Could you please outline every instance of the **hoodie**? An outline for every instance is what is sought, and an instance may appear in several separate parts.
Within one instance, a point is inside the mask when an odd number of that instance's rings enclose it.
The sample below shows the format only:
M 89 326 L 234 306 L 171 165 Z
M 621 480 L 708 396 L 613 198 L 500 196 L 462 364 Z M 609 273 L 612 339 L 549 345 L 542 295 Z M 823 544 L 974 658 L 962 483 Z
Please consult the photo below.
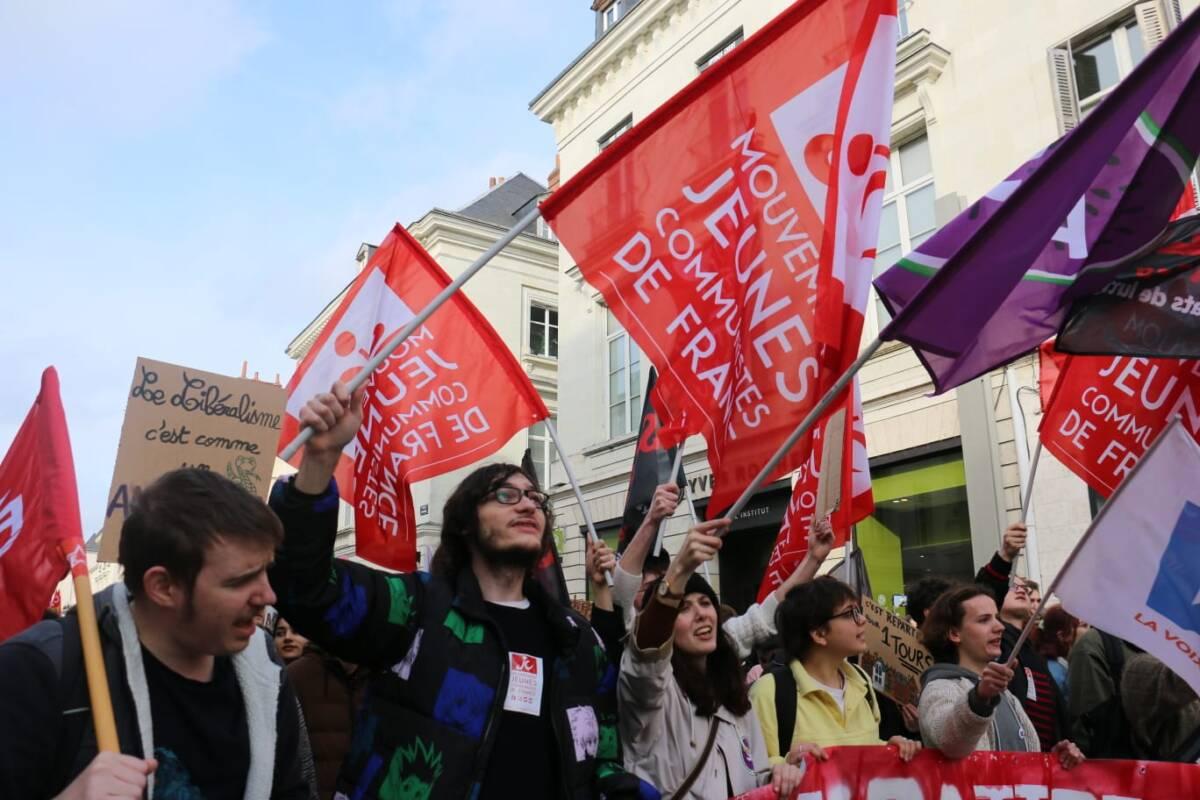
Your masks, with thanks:
M 937 663 L 922 675 L 922 689 L 918 706 L 921 737 L 926 746 L 940 749 L 948 758 L 962 758 L 977 750 L 1036 752 L 1040 750 L 1040 742 L 1032 722 L 1015 697 L 1007 689 L 991 703 L 979 697 L 974 690 L 980 677 L 975 673 L 955 664 Z

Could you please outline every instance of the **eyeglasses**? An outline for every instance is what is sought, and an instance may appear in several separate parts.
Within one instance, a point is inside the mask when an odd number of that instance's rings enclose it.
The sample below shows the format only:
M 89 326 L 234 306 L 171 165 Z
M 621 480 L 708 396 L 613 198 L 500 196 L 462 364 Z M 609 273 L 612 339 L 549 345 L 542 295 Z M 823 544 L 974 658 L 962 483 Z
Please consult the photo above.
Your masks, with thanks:
M 544 511 L 548 510 L 549 504 L 549 497 L 544 493 L 535 489 L 521 489 L 516 487 L 504 485 L 497 488 L 486 495 L 484 500 L 493 499 L 502 504 L 509 505 L 517 505 L 523 497 L 527 497 Z
M 831 621 L 838 618 L 846 618 L 850 619 L 856 624 L 866 621 L 865 614 L 860 606 L 855 605 L 837 614 L 832 615 L 827 621 Z

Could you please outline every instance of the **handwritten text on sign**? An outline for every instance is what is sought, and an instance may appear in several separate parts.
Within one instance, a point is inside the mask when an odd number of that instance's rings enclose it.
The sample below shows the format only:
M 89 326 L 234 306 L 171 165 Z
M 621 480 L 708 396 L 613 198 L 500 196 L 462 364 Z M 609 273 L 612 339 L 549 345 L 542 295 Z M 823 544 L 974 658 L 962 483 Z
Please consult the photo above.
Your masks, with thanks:
M 166 472 L 185 466 L 216 471 L 263 498 L 267 497 L 285 397 L 282 387 L 253 380 L 232 378 L 139 357 L 135 367 L 111 487 L 108 496 L 99 557 L 100 561 L 116 561 L 121 526 L 141 489 Z
M 860 664 L 871 680 L 876 690 L 890 697 L 898 703 L 916 703 L 920 693 L 920 676 L 933 662 L 932 656 L 916 639 L 916 629 L 905 620 L 864 596 L 862 606 L 867 619 L 867 651 L 861 658 Z

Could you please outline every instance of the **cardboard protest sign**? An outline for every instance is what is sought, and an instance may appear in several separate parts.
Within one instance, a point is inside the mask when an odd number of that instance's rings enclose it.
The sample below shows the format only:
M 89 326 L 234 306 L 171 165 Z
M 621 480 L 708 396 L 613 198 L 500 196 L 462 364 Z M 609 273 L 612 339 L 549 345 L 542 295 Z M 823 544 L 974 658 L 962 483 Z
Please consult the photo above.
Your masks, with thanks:
M 916 629 L 906 620 L 890 612 L 867 596 L 862 596 L 862 606 L 867 622 L 866 637 L 868 650 L 860 657 L 860 665 L 867 674 L 877 692 L 881 692 L 901 704 L 908 703 L 916 704 L 920 693 L 920 676 L 933 662 L 932 656 L 916 639 Z
M 841 407 L 826 420 L 822 436 L 822 451 L 820 475 L 818 482 L 816 508 L 813 516 L 820 518 L 830 514 L 840 506 L 842 493 L 842 470 L 844 450 L 846 409 Z
M 254 380 L 234 378 L 139 357 L 135 367 L 102 530 L 99 561 L 116 561 L 121 527 L 134 499 L 143 488 L 165 472 L 182 467 L 195 467 L 217 471 L 260 497 L 267 497 L 281 425 L 286 391 L 281 387 Z

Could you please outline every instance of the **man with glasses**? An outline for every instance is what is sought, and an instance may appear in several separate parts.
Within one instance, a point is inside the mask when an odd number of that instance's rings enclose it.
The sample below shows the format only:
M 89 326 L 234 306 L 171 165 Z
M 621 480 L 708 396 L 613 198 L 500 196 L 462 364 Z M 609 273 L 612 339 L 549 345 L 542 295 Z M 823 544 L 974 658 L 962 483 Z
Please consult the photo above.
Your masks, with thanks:
M 615 715 L 616 671 L 584 618 L 546 595 L 530 574 L 552 541 L 553 517 L 547 497 L 518 465 L 492 464 L 473 471 L 452 492 L 444 507 L 441 543 L 433 559 L 432 574 L 393 574 L 333 557 L 339 495 L 331 477 L 342 448 L 354 437 L 362 421 L 361 391 L 352 398 L 340 383 L 304 406 L 299 419 L 317 432 L 307 443 L 299 473 L 274 487 L 270 504 L 284 524 L 286 538 L 270 574 L 280 612 L 300 631 L 335 656 L 376 670 L 338 781 L 338 797 L 498 798 L 503 797 L 560 798 L 637 797 L 640 783 L 622 770 Z
M 1000 611 L 999 617 L 1004 626 L 1000 662 L 1007 661 L 1025 625 L 1035 624 L 1033 617 L 1037 607 L 1033 597 L 1037 587 L 1022 576 L 1012 574 L 1013 564 L 1026 542 L 1026 526 L 1019 522 L 1009 526 L 1004 535 L 1001 547 L 975 577 L 977 581 L 991 592 Z M 1043 656 L 1038 653 L 1031 636 L 1023 645 L 1014 664 L 1014 676 L 1008 688 L 1017 697 L 1036 728 L 1043 751 L 1049 752 L 1056 743 L 1069 737 L 1070 731 L 1067 702 L 1062 696 Z

